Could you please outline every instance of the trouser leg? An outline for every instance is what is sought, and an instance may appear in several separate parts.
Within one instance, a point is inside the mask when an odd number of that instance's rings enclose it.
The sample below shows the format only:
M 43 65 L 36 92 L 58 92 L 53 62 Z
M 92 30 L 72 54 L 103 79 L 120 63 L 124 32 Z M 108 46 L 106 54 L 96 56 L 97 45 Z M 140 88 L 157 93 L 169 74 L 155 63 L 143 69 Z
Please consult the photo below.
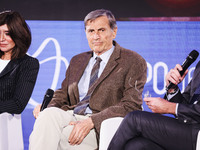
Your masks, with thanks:
M 48 108 L 41 112 L 34 125 L 34 128 L 29 140 L 30 142 L 29 146 L 29 150 L 58 150 L 56 149 L 63 150 L 79 150 L 77 149 L 83 150 L 81 149 L 93 150 L 97 148 L 97 145 L 96 134 L 93 128 L 90 132 L 83 141 L 80 145 L 77 145 L 73 146 L 68 143 L 68 138 L 73 128 L 73 126 L 68 124 L 71 121 L 75 121 L 82 120 L 88 118 L 88 116 L 77 115 L 73 115 L 73 111 L 64 111 L 58 108 L 54 107 L 50 108 Z
M 126 143 L 125 148 L 124 150 L 165 150 L 157 144 L 149 140 L 142 137 L 136 137 L 138 138 L 134 138 L 130 140 Z
M 134 138 L 139 137 L 143 137 L 150 140 L 155 143 L 167 150 L 179 150 L 177 149 L 186 150 L 191 150 L 192 148 L 192 131 L 191 125 L 183 124 L 184 123 L 179 123 L 176 119 L 158 114 L 148 112 L 140 111 L 136 111 L 130 113 L 125 117 L 116 133 L 113 138 L 110 144 L 109 149 L 110 150 L 122 150 L 128 141 Z
M 63 128 L 71 121 L 74 120 L 72 115 L 66 111 L 64 111 L 60 109 L 55 107 L 50 107 L 52 108 L 48 108 L 41 112 L 38 118 L 36 119 L 33 130 L 30 136 L 29 141 L 29 150 L 56 150 L 58 146 Z

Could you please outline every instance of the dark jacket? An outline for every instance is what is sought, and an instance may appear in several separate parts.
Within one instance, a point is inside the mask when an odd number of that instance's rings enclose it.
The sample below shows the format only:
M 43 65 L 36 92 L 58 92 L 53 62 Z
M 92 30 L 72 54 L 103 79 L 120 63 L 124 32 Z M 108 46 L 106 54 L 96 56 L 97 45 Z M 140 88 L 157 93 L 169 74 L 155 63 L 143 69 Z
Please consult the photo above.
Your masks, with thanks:
M 180 92 L 170 100 L 170 101 L 174 102 L 179 103 L 178 110 L 178 117 L 179 121 L 187 123 L 196 123 L 200 124 L 200 102 L 199 100 L 197 104 L 190 104 L 190 102 L 194 94 L 194 93 L 198 86 L 200 86 L 200 61 L 197 65 L 193 75 L 193 77 L 189 84 L 187 86 L 185 90 L 182 94 Z
M 16 114 L 20 114 L 25 108 L 31 96 L 36 80 L 39 68 L 39 63 L 37 59 L 26 55 L 24 57 L 19 59 L 11 60 L 8 64 L 0 74 L 0 113 L 9 112 L 7 113 Z
M 191 104 L 190 102 L 193 96 L 195 91 L 200 85 L 200 63 L 199 61 L 194 72 L 193 77 L 189 84 L 187 86 L 185 90 L 182 94 L 180 92 L 170 100 L 170 101 L 174 102 L 179 103 L 177 113 L 177 118 L 179 122 L 189 124 L 192 126 L 192 137 L 194 148 L 196 144 L 197 133 L 199 132 L 200 128 L 200 96 L 197 104 Z

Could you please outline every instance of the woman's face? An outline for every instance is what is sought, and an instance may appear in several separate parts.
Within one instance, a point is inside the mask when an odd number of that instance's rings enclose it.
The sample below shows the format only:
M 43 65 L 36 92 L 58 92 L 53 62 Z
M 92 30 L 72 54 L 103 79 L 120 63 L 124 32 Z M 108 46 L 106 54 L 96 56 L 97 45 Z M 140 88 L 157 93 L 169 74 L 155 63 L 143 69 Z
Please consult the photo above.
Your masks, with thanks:
M 0 27 L 0 50 L 4 52 L 4 55 L 9 55 L 11 56 L 13 48 L 14 48 L 15 44 L 11 37 L 10 36 L 10 32 L 9 34 L 8 28 L 6 24 L 2 25 Z

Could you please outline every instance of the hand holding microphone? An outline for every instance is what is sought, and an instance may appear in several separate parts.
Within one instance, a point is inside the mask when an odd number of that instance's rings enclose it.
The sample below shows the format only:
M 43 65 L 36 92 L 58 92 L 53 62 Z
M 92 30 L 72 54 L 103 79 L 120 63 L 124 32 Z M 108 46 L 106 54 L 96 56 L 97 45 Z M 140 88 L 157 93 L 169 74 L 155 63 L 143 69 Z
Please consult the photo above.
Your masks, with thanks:
M 33 113 L 33 115 L 36 120 L 39 115 L 41 108 L 41 104 L 39 104 L 34 108 Z
M 178 88 L 178 86 L 177 85 L 182 82 L 186 75 L 187 75 L 188 71 L 188 68 L 181 77 L 180 72 L 180 70 L 181 72 L 183 68 L 182 67 L 180 64 L 178 64 L 174 67 L 176 68 L 171 69 L 168 73 L 165 78 L 166 85 L 166 89 L 168 94 L 171 93 L 171 94 L 176 92 Z
M 171 71 L 167 74 L 166 79 L 167 81 L 168 79 L 169 83 L 167 87 L 166 88 L 167 91 L 179 83 L 185 76 L 187 72 L 186 71 L 189 66 L 196 60 L 199 54 L 196 50 L 193 50 L 187 57 L 181 66 L 180 65 L 176 65 L 175 69 L 169 70 Z M 178 79 L 183 78 L 180 80 Z
M 47 106 L 51 100 L 53 96 L 54 92 L 52 89 L 48 89 L 45 94 L 41 107 L 40 111 L 43 111 Z
M 47 106 L 51 100 L 53 96 L 54 92 L 52 89 L 48 89 L 45 94 L 43 100 L 42 104 L 43 105 L 39 104 L 34 108 L 33 112 L 33 116 L 37 119 L 37 118 L 39 114 L 39 112 L 43 111 Z

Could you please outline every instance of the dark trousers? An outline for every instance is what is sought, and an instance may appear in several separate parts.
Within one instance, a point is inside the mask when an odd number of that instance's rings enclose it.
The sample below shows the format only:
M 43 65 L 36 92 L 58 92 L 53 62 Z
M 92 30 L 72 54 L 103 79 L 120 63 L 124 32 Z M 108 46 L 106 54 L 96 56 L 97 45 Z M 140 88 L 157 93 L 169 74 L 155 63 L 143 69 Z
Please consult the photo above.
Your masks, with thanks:
M 192 141 L 192 125 L 184 124 L 185 123 L 180 123 L 177 119 L 162 115 L 149 112 L 139 111 L 135 111 L 130 113 L 125 117 L 113 138 L 109 146 L 108 150 L 195 150 L 196 148 L 196 142 L 195 145 Z

